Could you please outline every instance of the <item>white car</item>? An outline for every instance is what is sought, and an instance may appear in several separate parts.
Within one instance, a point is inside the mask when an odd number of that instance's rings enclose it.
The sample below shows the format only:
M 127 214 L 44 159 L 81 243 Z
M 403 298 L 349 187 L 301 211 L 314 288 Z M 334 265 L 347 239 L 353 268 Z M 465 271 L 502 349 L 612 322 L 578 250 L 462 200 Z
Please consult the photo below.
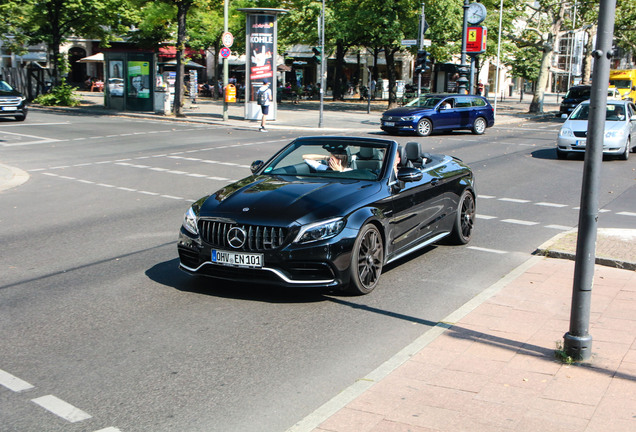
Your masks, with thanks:
M 607 104 L 603 150 L 603 155 L 614 155 L 623 160 L 627 160 L 632 149 L 633 141 L 636 137 L 636 106 L 630 101 L 608 100 Z M 588 119 L 590 108 L 590 100 L 581 103 L 569 116 L 561 128 L 558 135 L 556 152 L 559 159 L 565 159 L 569 153 L 585 153 L 587 139 Z

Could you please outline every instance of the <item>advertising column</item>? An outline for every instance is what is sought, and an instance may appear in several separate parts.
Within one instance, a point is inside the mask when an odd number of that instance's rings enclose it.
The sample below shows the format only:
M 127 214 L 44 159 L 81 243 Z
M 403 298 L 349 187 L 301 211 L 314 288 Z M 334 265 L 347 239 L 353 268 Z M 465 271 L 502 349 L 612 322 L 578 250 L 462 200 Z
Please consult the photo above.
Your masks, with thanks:
M 257 120 L 261 118 L 261 108 L 257 102 L 257 93 L 260 87 L 267 81 L 272 91 L 273 99 L 270 103 L 269 113 L 267 119 L 276 120 L 276 102 L 277 86 L 276 77 L 277 41 L 277 15 L 286 11 L 282 9 L 250 9 L 239 9 L 246 12 L 246 67 L 245 100 L 245 118 L 249 120 Z

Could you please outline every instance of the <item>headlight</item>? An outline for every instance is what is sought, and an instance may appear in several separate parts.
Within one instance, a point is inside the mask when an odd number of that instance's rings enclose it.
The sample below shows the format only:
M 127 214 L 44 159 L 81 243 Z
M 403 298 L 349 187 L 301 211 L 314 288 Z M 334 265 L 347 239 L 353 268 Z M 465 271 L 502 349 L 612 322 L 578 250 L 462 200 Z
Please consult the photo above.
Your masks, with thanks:
M 408 116 L 404 117 L 401 117 L 400 120 L 403 121 L 412 121 L 416 119 L 416 117 L 414 116 Z
M 342 231 L 345 225 L 345 221 L 341 218 L 338 218 L 312 224 L 302 227 L 294 242 L 299 243 L 305 243 L 328 239 L 336 236 Z
M 608 131 L 605 133 L 605 137 L 608 138 L 616 138 L 623 137 L 625 134 L 624 128 L 619 130 L 614 130 Z
M 183 227 L 189 232 L 195 235 L 199 236 L 198 227 L 198 217 L 191 206 L 185 214 L 183 223 Z
M 565 127 L 560 130 L 559 135 L 562 137 L 573 137 L 574 135 L 571 129 Z

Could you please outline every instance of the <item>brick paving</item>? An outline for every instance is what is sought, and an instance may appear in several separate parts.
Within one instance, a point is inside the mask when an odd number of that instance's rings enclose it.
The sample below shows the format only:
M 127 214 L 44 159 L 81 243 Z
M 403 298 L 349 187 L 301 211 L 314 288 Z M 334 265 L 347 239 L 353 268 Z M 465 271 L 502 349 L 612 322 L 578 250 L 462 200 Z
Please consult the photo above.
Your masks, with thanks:
M 370 385 L 368 389 L 325 417 L 309 416 L 288 431 L 341 432 L 515 431 L 624 432 L 636 430 L 636 272 L 618 268 L 596 265 L 592 297 L 589 334 L 593 337 L 591 359 L 583 363 L 566 364 L 555 355 L 569 326 L 574 267 L 574 261 L 535 256 L 521 273 L 474 309 L 449 326 L 445 330 L 390 373 Z

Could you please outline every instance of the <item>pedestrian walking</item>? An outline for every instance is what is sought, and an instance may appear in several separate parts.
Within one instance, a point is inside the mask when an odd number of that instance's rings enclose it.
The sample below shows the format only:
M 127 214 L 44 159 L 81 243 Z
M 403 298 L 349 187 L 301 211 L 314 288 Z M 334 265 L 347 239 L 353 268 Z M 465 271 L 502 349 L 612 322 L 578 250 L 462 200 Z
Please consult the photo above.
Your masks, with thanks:
M 270 87 L 269 80 L 265 79 L 262 84 L 257 93 L 257 102 L 261 107 L 262 114 L 261 125 L 259 131 L 263 132 L 267 132 L 266 125 L 266 119 L 269 112 L 270 101 L 272 100 L 272 93 Z

